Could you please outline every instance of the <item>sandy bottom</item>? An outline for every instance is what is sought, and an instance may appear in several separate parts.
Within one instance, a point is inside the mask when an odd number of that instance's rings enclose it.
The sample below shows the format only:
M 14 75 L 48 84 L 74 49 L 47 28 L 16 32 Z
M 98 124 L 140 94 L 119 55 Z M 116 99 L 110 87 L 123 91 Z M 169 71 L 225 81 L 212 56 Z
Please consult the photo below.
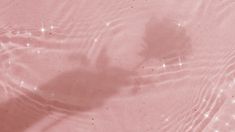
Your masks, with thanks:
M 1 0 L 0 5 L 0 132 L 142 132 L 235 132 L 235 54 L 234 23 L 235 19 L 233 1 L 227 0 L 204 1 L 182 0 L 178 1 L 172 0 L 163 1 L 157 0 L 97 0 L 93 1 L 79 0 L 74 1 L 68 0 L 23 0 Z

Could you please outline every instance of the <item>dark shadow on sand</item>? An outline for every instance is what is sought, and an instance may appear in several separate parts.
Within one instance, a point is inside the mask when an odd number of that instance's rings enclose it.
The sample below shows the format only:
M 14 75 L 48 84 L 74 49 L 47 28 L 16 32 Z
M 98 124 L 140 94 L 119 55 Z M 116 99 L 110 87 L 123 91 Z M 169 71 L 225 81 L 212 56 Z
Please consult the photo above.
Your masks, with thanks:
M 48 116 L 53 112 L 60 112 L 65 114 L 69 116 L 101 107 L 106 101 L 120 92 L 122 87 L 130 84 L 130 77 L 135 73 L 117 67 L 113 67 L 109 65 L 109 60 L 105 53 L 105 50 L 103 50 L 97 59 L 95 66 L 96 66 L 96 69 L 90 69 L 85 66 L 68 72 L 65 72 L 44 84 L 38 87 L 38 90 L 34 92 L 27 90 L 23 89 L 25 88 L 14 87 L 23 93 L 16 98 L 12 98 L 6 102 L 2 103 L 0 106 L 0 132 L 22 132 L 29 128 L 44 118 Z
M 174 64 L 179 58 L 182 60 L 186 59 L 191 53 L 192 55 L 192 47 L 190 38 L 187 33 L 185 27 L 181 26 L 179 26 L 176 22 L 171 19 L 167 18 L 161 20 L 154 17 L 152 17 L 146 24 L 143 38 L 144 42 L 143 46 L 143 50 L 140 53 L 140 57 L 141 55 L 144 59 L 144 60 L 141 64 L 151 59 L 155 59 L 160 61 L 166 64 L 168 59 L 175 59 Z
M 131 80 L 130 78 L 136 75 L 135 70 L 130 71 L 109 65 L 109 59 L 104 49 L 100 54 L 95 64 L 95 68 L 89 69 L 89 61 L 86 65 L 84 62 L 83 68 L 79 68 L 62 73 L 46 83 L 39 86 L 37 91 L 31 91 L 14 86 L 15 91 L 21 91 L 18 97 L 12 98 L 6 102 L 0 104 L 0 132 L 22 132 L 29 128 L 44 118 L 48 116 L 53 112 L 60 112 L 66 115 L 71 116 L 78 113 L 85 112 L 101 107 L 105 102 L 119 93 L 122 89 L 124 87 L 131 84 Z M 186 58 L 192 51 L 189 37 L 187 35 L 183 27 L 177 27 L 177 25 L 168 19 L 160 21 L 152 17 L 146 25 L 145 33 L 143 38 L 145 43 L 143 46 L 143 51 L 139 54 L 144 58 L 143 63 L 151 59 L 155 59 L 165 61 L 169 58 L 176 57 Z M 57 123 L 52 123 L 52 125 Z M 50 123 L 48 127 L 50 128 Z

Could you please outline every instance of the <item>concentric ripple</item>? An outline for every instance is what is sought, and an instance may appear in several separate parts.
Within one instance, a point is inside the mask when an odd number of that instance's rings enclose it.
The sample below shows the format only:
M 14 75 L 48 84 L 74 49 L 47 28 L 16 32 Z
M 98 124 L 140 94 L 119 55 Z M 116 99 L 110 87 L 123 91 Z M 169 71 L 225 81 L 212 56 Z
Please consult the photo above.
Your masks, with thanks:
M 112 0 L 97 0 L 93 1 L 79 0 L 74 1 L 68 0 L 61 1 L 51 0 L 27 1 L 1 0 L 0 6 L 0 132 L 20 132 L 24 131 L 33 132 L 41 131 L 56 132 L 64 131 L 87 132 L 104 132 L 108 131 L 119 132 L 227 132 L 235 130 L 234 93 L 235 78 L 234 29 L 234 2 L 230 0 L 215 1 L 207 0 L 192 1 L 184 0 L 178 1 L 142 0 L 126 0 L 122 1 Z

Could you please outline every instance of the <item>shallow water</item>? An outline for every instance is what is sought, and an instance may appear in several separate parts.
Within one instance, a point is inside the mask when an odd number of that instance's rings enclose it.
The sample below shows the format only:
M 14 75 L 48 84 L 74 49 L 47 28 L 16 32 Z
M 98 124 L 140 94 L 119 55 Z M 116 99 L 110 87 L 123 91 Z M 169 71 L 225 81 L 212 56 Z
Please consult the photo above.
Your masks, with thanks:
M 81 132 L 144 132 L 230 132 L 235 131 L 234 66 L 235 62 L 233 23 L 235 18 L 233 14 L 234 8 L 234 2 L 230 0 L 210 1 L 189 1 L 183 0 L 179 1 L 133 0 L 120 1 L 114 0 L 110 1 L 98 0 L 90 2 L 85 0 L 75 1 L 66 0 L 62 1 L 53 0 L 49 1 L 43 0 L 36 1 L 2 0 L 0 4 L 0 110 L 0 132 L 58 132 L 62 131 Z

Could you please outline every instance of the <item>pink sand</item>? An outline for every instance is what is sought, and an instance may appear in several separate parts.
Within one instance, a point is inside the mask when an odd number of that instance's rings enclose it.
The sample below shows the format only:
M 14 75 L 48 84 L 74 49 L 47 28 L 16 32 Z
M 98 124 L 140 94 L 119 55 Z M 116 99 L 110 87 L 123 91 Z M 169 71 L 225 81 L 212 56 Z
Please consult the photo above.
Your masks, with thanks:
M 234 88 L 235 82 L 235 45 L 234 33 L 235 9 L 234 2 L 230 0 L 179 0 L 118 0 L 96 0 L 92 1 L 82 0 L 0 0 L 0 132 L 235 132 L 235 92 Z

